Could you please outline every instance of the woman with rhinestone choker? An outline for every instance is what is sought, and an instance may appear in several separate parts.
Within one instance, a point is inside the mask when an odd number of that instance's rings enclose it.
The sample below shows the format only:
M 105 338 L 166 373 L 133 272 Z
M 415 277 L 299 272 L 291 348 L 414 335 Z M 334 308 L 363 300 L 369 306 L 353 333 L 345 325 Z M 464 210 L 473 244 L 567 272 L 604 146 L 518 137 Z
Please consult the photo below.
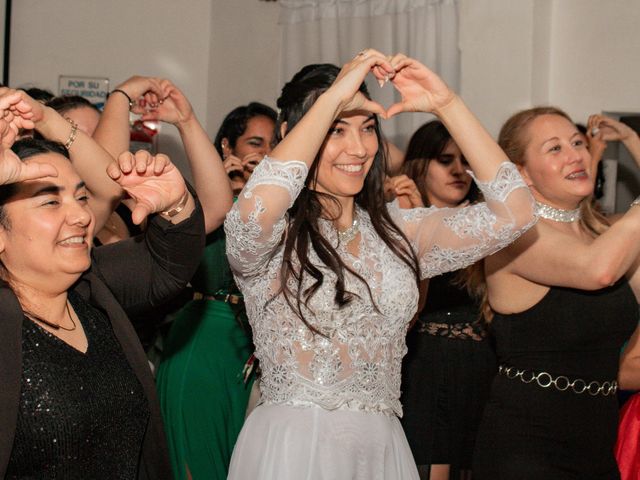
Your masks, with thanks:
M 164 155 L 152 156 L 147 152 L 125 153 L 104 168 L 102 181 L 116 183 L 136 200 L 131 219 L 138 225 L 149 215 L 149 225 L 143 236 L 95 249 L 91 248 L 96 219 L 88 203 L 87 187 L 71 163 L 68 150 L 82 151 L 92 140 L 72 126 L 66 146 L 50 140 L 31 139 L 14 142 L 17 129 L 38 127 L 44 115 L 42 106 L 21 92 L 4 88 L 0 92 L 0 310 L 2 347 L 0 351 L 0 478 L 129 479 L 170 479 L 171 473 L 153 377 L 128 315 L 151 307 L 178 293 L 191 278 L 204 244 L 203 214 L 176 167 Z
M 498 143 L 517 166 L 535 198 L 540 220 L 536 226 L 507 248 L 485 259 L 483 280 L 471 282 L 485 299 L 485 318 L 490 319 L 500 365 L 478 435 L 473 467 L 474 479 L 617 479 L 619 475 L 613 453 L 618 416 L 617 378 L 625 388 L 628 382 L 618 374 L 621 348 L 638 324 L 637 298 L 640 294 L 638 267 L 640 260 L 640 209 L 634 207 L 613 225 L 593 209 L 591 200 L 596 170 L 583 136 L 565 113 L 553 107 L 538 107 L 515 114 L 502 127 Z
M 276 134 L 284 138 L 256 168 L 225 221 L 228 259 L 243 294 L 261 368 L 261 402 L 247 418 L 233 453 L 229 476 L 232 480 L 252 478 L 331 480 L 361 479 L 418 480 L 417 468 L 397 417 L 402 414 L 400 402 L 400 371 L 408 325 L 417 308 L 419 280 L 466 266 L 508 244 L 535 222 L 533 198 L 510 162 L 464 104 L 435 74 L 413 59 L 400 54 L 389 58 L 373 50 L 364 50 L 341 69 L 328 64 L 306 66 L 285 85 L 278 101 L 280 112 Z M 469 161 L 487 203 L 456 209 L 423 208 L 404 211 L 384 203 L 385 156 L 377 115 L 387 118 L 404 111 L 432 112 L 439 116 Z M 363 81 L 370 71 L 382 86 L 389 80 L 403 98 L 387 110 L 370 99 Z

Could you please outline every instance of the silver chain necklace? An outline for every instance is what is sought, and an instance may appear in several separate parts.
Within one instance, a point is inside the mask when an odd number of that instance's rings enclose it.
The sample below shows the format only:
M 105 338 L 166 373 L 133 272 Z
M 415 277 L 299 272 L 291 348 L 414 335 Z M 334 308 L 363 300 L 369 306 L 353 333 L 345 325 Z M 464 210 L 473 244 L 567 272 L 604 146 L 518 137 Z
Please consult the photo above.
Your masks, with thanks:
M 539 217 L 557 222 L 570 223 L 581 219 L 581 212 L 580 207 L 573 210 L 569 210 L 559 209 L 536 201 L 536 212 Z
M 359 231 L 359 222 L 357 218 L 354 218 L 352 225 L 344 231 L 337 230 L 337 235 L 340 243 L 345 245 L 354 240 Z

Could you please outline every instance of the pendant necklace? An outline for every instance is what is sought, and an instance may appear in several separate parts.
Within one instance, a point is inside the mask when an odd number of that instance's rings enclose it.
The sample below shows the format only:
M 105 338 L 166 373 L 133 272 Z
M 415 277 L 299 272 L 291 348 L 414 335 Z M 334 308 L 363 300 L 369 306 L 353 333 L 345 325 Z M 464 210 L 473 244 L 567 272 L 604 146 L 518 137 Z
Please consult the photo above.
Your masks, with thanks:
M 56 330 L 72 331 L 76 330 L 77 326 L 70 312 L 68 299 L 65 305 L 67 314 L 73 326 L 69 328 L 63 326 L 59 324 L 54 323 L 28 312 L 25 312 L 25 315 L 31 319 L 44 324 Z
M 557 222 L 570 223 L 581 219 L 581 211 L 580 207 L 573 210 L 569 210 L 559 209 L 536 201 L 536 212 L 539 217 Z

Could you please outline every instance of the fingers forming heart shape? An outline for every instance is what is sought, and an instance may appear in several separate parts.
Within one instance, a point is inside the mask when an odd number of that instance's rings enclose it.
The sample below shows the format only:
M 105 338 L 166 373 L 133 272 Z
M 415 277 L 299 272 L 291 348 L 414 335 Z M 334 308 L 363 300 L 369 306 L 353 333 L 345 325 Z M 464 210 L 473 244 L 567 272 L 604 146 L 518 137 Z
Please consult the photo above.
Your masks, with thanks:
M 391 65 L 391 71 L 381 62 L 371 64 L 371 72 L 382 87 L 387 83 L 391 83 L 396 91 L 400 94 L 401 100 L 385 108 L 377 102 L 370 100 L 363 103 L 362 107 L 373 113 L 378 113 L 383 119 L 388 119 L 402 112 L 425 112 L 436 113 L 451 102 L 455 95 L 442 80 L 439 76 L 417 61 L 402 54 L 398 54 L 392 57 L 386 57 L 387 65 Z M 363 51 L 364 56 L 369 55 L 368 51 Z M 376 55 L 380 54 L 374 51 Z

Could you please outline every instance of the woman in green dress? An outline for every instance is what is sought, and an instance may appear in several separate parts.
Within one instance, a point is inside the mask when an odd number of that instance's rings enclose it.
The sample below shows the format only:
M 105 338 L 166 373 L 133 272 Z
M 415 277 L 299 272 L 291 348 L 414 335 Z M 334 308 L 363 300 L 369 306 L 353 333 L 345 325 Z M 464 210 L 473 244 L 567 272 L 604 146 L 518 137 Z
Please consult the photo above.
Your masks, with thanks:
M 175 479 L 226 479 L 230 459 L 238 435 L 244 422 L 253 380 L 245 378 L 245 367 L 253 352 L 250 330 L 245 317 L 241 295 L 235 286 L 225 253 L 225 239 L 223 229 L 219 227 L 208 236 L 206 249 L 197 272 L 191 281 L 195 297 L 177 313 L 164 345 L 163 358 L 157 373 L 157 384 Z M 276 113 L 269 107 L 255 102 L 235 109 L 227 115 L 216 137 L 215 147 L 224 160 L 224 165 L 234 190 L 241 188 L 255 166 L 263 156 L 270 152 Z M 194 178 L 197 189 L 199 182 Z

